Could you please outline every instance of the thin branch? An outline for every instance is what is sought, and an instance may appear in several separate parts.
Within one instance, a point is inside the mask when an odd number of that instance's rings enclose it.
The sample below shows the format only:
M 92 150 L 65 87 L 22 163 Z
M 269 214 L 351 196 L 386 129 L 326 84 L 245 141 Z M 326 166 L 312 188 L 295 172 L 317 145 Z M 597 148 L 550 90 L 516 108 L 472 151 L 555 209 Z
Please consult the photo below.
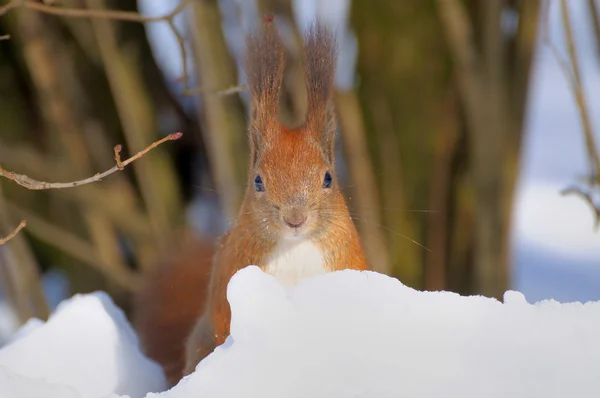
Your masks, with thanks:
M 85 179 L 71 182 L 61 183 L 54 183 L 39 181 L 33 179 L 23 174 L 19 174 L 8 171 L 0 167 L 0 175 L 5 177 L 28 189 L 33 190 L 59 189 L 76 187 L 99 181 L 108 176 L 116 172 L 124 169 L 124 167 L 141 157 L 154 148 L 165 142 L 179 139 L 183 134 L 179 132 L 170 134 L 166 137 L 153 143 L 125 161 L 121 161 L 119 154 L 121 150 L 121 145 L 118 145 L 114 148 L 115 152 L 116 165 L 112 168 L 104 172 Z
M 0 35 L 0 41 L 7 40 L 9 40 L 11 38 L 10 34 L 6 34 L 4 35 Z
M 51 15 L 75 18 L 90 18 L 114 20 L 128 22 L 145 23 L 166 22 L 173 34 L 176 38 L 178 45 L 182 62 L 183 83 L 184 87 L 182 95 L 187 96 L 200 93 L 213 93 L 213 90 L 209 90 L 201 88 L 191 89 L 189 86 L 189 73 L 187 65 L 187 52 L 185 44 L 185 39 L 177 29 L 173 19 L 195 0 L 182 0 L 181 3 L 170 12 L 162 16 L 150 17 L 146 17 L 136 12 L 128 11 L 93 9 L 84 9 L 61 7 L 54 6 L 33 1 L 19 0 L 14 0 L 0 7 L 0 17 L 12 9 L 23 8 Z M 242 86 L 215 91 L 214 94 L 221 95 L 230 95 L 246 89 Z M 0 36 L 0 40 L 6 40 L 11 36 L 7 35 L 5 36 Z
M 210 95 L 225 96 L 230 95 L 244 91 L 248 90 L 248 85 L 244 84 L 243 85 L 233 86 L 229 88 L 225 89 L 215 90 L 216 89 L 202 88 L 190 89 L 183 95 L 187 95 L 187 96 L 201 93 Z
M 600 226 L 600 204 L 597 204 L 594 200 L 591 193 L 585 192 L 579 188 L 575 187 L 571 187 L 573 188 L 568 188 L 561 191 L 562 195 L 574 194 L 579 196 L 589 205 L 593 212 L 595 218 L 594 223 L 594 227 L 597 231 Z
M 543 41 L 548 45 L 566 77 L 576 100 L 577 107 L 580 114 L 588 156 L 591 168 L 591 178 L 589 185 L 593 187 L 595 185 L 600 187 L 600 157 L 597 151 L 587 104 L 582 85 L 578 58 L 576 52 L 574 38 L 567 4 L 565 0 L 560 0 L 561 7 L 562 19 L 569 56 L 569 61 L 564 57 L 550 38 L 550 1 L 548 0 L 545 5 L 545 25 Z M 575 194 L 581 197 L 585 202 L 589 204 L 595 215 L 595 230 L 600 226 L 600 205 L 596 204 L 593 199 L 591 194 L 586 192 L 580 188 L 575 187 L 566 189 L 561 192 L 564 195 L 571 194 Z
M 122 198 L 119 188 L 104 185 L 90 184 L 83 189 L 65 190 L 55 190 L 57 194 L 71 201 L 94 209 L 108 218 L 126 233 L 145 241 L 153 239 L 150 226 L 146 215 L 136 206 L 129 202 L 125 207 L 116 198 Z M 28 146 L 20 145 L 11 146 L 0 140 L 0 163 L 13 169 L 21 169 L 27 174 L 39 176 L 43 180 L 62 173 L 60 163 L 37 151 Z
M 12 9 L 21 7 L 52 15 L 60 16 L 64 16 L 76 18 L 95 18 L 117 20 L 131 22 L 148 23 L 174 20 L 172 19 L 190 4 L 194 0 L 184 0 L 170 12 L 162 16 L 152 17 L 145 17 L 138 13 L 130 11 L 103 10 L 97 9 L 91 10 L 51 6 L 33 1 L 14 0 L 0 8 L 0 17 Z
M 14 231 L 4 238 L 1 238 L 0 241 L 0 245 L 2 245 L 6 243 L 16 236 L 20 231 L 22 229 L 26 226 L 26 221 L 24 220 L 23 219 L 17 227 L 16 227 Z
M 596 39 L 596 44 L 599 57 L 600 55 L 600 8 L 597 4 L 595 0 L 588 0 L 588 3 L 590 12 L 590 16 L 592 23 L 593 28 Z
M 569 55 L 572 70 L 567 60 L 560 52 L 550 38 L 549 27 L 549 3 L 546 4 L 546 22 L 544 40 L 553 53 L 563 71 L 566 76 L 576 100 L 578 110 L 580 114 L 589 160 L 594 174 L 600 179 L 600 157 L 597 151 L 587 104 L 581 81 L 578 58 L 575 49 L 573 34 L 567 5 L 565 0 L 561 0 L 562 22 L 563 22 Z
M 561 0 L 562 21 L 564 26 L 570 60 L 573 70 L 573 75 L 575 79 L 577 90 L 575 94 L 582 120 L 588 154 L 590 161 L 595 169 L 595 173 L 600 179 L 600 158 L 597 151 L 590 118 L 586 99 L 583 90 L 578 57 L 576 52 L 572 28 L 570 20 L 569 9 L 565 0 Z

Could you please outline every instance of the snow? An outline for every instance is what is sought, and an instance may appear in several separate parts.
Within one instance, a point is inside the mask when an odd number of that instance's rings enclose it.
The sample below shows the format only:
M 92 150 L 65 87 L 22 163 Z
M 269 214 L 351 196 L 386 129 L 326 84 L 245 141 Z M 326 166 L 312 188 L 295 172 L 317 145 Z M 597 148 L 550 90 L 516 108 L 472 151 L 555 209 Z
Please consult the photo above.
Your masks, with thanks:
M 19 321 L 14 311 L 7 301 L 0 295 L 0 349 L 7 342 L 16 331 L 19 326 Z
M 112 393 L 128 395 L 132 398 L 142 397 L 149 391 L 160 391 L 165 388 L 166 380 L 159 366 L 143 356 L 139 349 L 137 337 L 121 310 L 115 307 L 108 295 L 102 292 L 83 295 L 76 295 L 60 304 L 46 323 L 34 319 L 25 324 L 7 345 L 0 349 L 0 397 L 46 397 L 45 387 L 38 386 L 40 381 L 59 396 L 71 396 L 85 398 L 104 397 Z M 45 392 L 41 396 L 36 391 Z
M 487 397 L 595 397 L 600 387 L 600 302 L 576 303 L 542 302 L 530 305 L 522 293 L 507 291 L 503 302 L 478 296 L 467 297 L 447 292 L 421 292 L 405 286 L 397 280 L 376 272 L 343 271 L 312 277 L 289 289 L 254 265 L 237 272 L 230 282 L 227 293 L 232 310 L 231 334 L 227 341 L 198 365 L 195 372 L 168 391 L 164 391 L 164 378 L 154 365 L 139 353 L 136 338 L 122 314 L 103 292 L 76 296 L 63 302 L 46 324 L 35 326 L 0 351 L 0 396 L 9 398 L 66 397 L 138 397 L 155 398 L 212 397 L 328 397 L 333 398 L 376 397 Z

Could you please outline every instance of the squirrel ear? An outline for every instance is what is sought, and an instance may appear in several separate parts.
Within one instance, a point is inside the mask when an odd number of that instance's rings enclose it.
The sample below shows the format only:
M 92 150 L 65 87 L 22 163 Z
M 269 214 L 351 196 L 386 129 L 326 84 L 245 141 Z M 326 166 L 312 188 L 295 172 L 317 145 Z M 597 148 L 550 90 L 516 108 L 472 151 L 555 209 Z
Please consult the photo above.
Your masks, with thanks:
M 337 54 L 336 42 L 335 37 L 329 28 L 317 21 L 308 30 L 304 45 L 305 81 L 307 93 L 308 106 L 306 122 L 308 130 L 317 135 L 322 145 L 323 150 L 328 160 L 333 162 L 333 146 L 337 126 L 333 101 L 333 97 L 335 69 Z
M 259 148 L 264 140 L 268 140 L 270 135 L 278 131 L 277 127 L 280 89 L 283 77 L 284 65 L 284 53 L 278 34 L 273 25 L 273 17 L 264 17 L 262 25 L 257 33 L 248 36 L 246 42 L 245 68 L 247 80 L 251 95 L 250 116 L 250 142 L 253 152 Z

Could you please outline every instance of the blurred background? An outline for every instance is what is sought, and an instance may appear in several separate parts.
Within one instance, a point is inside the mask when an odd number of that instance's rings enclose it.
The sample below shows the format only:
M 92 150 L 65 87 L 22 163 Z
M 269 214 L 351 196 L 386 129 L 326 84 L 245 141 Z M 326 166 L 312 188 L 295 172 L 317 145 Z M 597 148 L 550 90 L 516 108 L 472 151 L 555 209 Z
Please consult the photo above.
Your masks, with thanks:
M 171 133 L 183 131 L 183 138 L 161 144 L 123 170 L 93 184 L 67 189 L 29 190 L 5 178 L 0 178 L 0 237 L 8 236 L 23 219 L 28 226 L 0 248 L 0 344 L 30 317 L 45 319 L 60 300 L 75 293 L 105 290 L 125 311 L 145 272 L 174 261 L 194 261 L 199 239 L 213 239 L 226 230 L 235 216 L 244 189 L 248 157 L 245 128 L 248 100 L 242 63 L 244 35 L 257 27 L 263 14 L 273 14 L 285 45 L 287 62 L 280 117 L 287 125 L 303 121 L 305 105 L 300 47 L 303 33 L 316 16 L 335 27 L 340 46 L 335 97 L 339 122 L 338 171 L 347 201 L 373 268 L 417 289 L 454 291 L 463 294 L 480 294 L 500 299 L 507 289 L 520 290 L 530 302 L 551 298 L 562 302 L 600 300 L 600 233 L 596 228 L 599 195 L 600 57 L 600 1 L 592 0 L 326 0 L 97 0 L 5 1 L 0 6 L 0 167 L 43 181 L 62 182 L 84 179 L 115 166 L 113 146 L 123 144 L 122 160 Z

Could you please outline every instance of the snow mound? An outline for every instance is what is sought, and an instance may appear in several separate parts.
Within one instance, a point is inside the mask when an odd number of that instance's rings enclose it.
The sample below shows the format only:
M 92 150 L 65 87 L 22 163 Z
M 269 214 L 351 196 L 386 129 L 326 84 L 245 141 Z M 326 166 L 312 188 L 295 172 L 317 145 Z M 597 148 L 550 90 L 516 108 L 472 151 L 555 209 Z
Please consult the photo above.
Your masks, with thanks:
M 474 397 L 597 397 L 600 386 L 600 303 L 579 303 L 561 304 L 552 300 L 530 305 L 520 292 L 506 292 L 504 303 L 479 296 L 466 297 L 446 292 L 421 292 L 408 288 L 395 279 L 372 272 L 343 271 L 312 278 L 287 291 L 273 278 L 254 267 L 247 267 L 236 274 L 230 282 L 228 296 L 232 309 L 231 335 L 227 342 L 199 364 L 195 372 L 165 394 L 148 394 L 148 397 L 181 398 L 190 396 L 223 397 L 404 397 L 458 397 L 463 398 Z
M 195 372 L 168 391 L 159 392 L 164 386 L 164 376 L 138 352 L 136 339 L 123 316 L 103 294 L 80 296 L 63 303 L 50 321 L 41 327 L 34 324 L 0 352 L 0 394 L 2 398 L 73 397 L 136 398 L 150 391 L 145 398 L 223 397 L 414 398 L 596 397 L 600 387 L 600 302 L 562 304 L 552 300 L 530 305 L 520 292 L 507 291 L 503 302 L 478 296 L 466 297 L 447 292 L 420 292 L 407 287 L 395 279 L 373 272 L 341 271 L 311 278 L 288 290 L 257 267 L 250 266 L 235 274 L 228 287 L 228 299 L 232 308 L 231 334 L 227 341 L 198 365 Z
M 84 295 L 77 295 L 61 303 L 46 323 L 34 319 L 25 324 L 0 351 L 0 398 L 48 397 L 83 398 L 104 397 L 114 393 L 129 396 L 133 398 L 142 397 L 149 391 L 163 391 L 166 385 L 164 374 L 158 365 L 144 357 L 138 348 L 138 339 L 121 310 L 116 308 L 109 296 L 101 292 Z

